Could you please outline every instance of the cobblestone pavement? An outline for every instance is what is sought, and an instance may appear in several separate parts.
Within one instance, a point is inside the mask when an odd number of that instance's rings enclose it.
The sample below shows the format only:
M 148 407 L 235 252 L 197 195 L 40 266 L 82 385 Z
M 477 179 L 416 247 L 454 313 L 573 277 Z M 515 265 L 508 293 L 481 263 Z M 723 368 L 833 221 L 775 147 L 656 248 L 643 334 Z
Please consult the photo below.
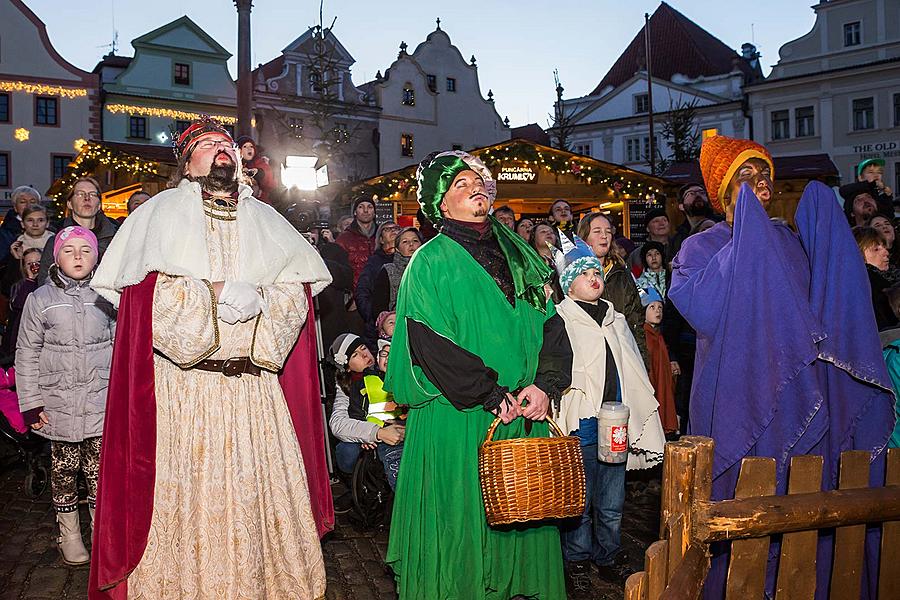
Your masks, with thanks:
M 27 498 L 23 492 L 26 470 L 21 464 L 14 464 L 0 471 L 0 600 L 86 600 L 88 567 L 68 567 L 62 562 L 55 545 L 55 526 L 48 488 L 41 496 L 33 500 Z M 392 576 L 383 562 L 387 547 L 388 534 L 385 528 L 361 530 L 348 517 L 340 515 L 336 529 L 323 543 L 328 585 L 326 596 L 327 600 L 386 600 L 396 598 Z M 628 574 L 643 568 L 643 550 L 656 538 L 658 531 L 659 494 L 657 485 L 642 482 L 628 484 L 629 489 L 623 524 L 623 550 L 627 566 L 622 570 Z M 591 597 L 596 600 L 622 600 L 622 585 L 605 582 L 595 573 L 590 576 L 593 586 Z M 9 464 L 14 453 L 12 445 L 5 440 L 0 440 L 0 464 Z M 87 541 L 87 507 L 81 506 L 83 530 Z

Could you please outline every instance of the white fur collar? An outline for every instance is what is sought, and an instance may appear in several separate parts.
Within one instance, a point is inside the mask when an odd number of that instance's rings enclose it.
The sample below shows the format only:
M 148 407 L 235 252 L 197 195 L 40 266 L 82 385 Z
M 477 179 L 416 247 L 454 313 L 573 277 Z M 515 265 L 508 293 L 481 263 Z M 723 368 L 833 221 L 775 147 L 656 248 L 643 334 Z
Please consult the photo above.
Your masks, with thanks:
M 125 220 L 108 247 L 92 281 L 92 287 L 101 295 L 117 306 L 122 289 L 140 282 L 151 272 L 155 271 L 171 275 L 210 279 L 210 270 L 205 233 L 207 228 L 199 183 L 183 180 L 177 188 L 163 191 L 142 205 Z M 277 282 L 302 282 L 310 284 L 314 295 L 331 283 L 331 277 L 318 253 L 275 209 L 251 196 L 251 188 L 241 185 L 238 198 L 237 219 L 240 244 L 238 271 L 240 280 L 259 285 Z

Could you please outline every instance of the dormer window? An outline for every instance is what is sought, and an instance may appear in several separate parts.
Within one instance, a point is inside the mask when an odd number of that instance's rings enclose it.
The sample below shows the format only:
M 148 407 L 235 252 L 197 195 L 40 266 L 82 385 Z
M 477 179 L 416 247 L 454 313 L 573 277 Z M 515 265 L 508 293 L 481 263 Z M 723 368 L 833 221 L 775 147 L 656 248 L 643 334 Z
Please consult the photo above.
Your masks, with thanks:
M 402 104 L 406 106 L 415 106 L 415 92 L 411 84 L 412 83 L 406 83 L 403 90 L 402 97 Z
M 432 92 L 437 92 L 436 80 L 436 76 L 431 74 L 426 75 L 427 85 L 428 89 Z

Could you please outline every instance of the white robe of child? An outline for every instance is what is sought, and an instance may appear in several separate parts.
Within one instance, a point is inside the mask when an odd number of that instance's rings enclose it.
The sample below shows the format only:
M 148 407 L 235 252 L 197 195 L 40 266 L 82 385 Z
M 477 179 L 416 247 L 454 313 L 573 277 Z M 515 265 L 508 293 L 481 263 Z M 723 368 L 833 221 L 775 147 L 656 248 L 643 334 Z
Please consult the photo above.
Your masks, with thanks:
M 555 308 L 564 321 L 573 351 L 573 368 L 571 385 L 562 398 L 559 412 L 553 416 L 558 425 L 568 433 L 579 429 L 579 419 L 596 417 L 601 406 L 606 372 L 606 353 L 604 341 L 608 344 L 615 360 L 622 393 L 622 401 L 630 410 L 628 425 L 629 451 L 626 468 L 629 470 L 651 468 L 662 461 L 665 438 L 658 412 L 659 406 L 635 340 L 623 315 L 615 311 L 611 303 L 603 299 L 598 300 L 608 307 L 601 326 L 573 300 L 567 297 Z

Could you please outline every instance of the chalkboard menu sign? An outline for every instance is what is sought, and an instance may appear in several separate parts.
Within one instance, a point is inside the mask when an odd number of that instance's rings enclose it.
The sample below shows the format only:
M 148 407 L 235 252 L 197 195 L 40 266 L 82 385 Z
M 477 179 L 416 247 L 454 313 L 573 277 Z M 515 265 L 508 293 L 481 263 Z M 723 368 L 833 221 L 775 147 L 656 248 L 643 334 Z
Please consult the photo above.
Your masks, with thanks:
M 394 213 L 395 209 L 395 203 L 388 201 L 375 200 L 375 223 L 380 224 L 389 221 L 394 221 L 395 217 Z
M 643 243 L 648 239 L 647 224 L 647 213 L 658 206 L 655 202 L 629 202 L 629 223 L 630 225 L 628 235 L 631 241 L 638 245 Z

